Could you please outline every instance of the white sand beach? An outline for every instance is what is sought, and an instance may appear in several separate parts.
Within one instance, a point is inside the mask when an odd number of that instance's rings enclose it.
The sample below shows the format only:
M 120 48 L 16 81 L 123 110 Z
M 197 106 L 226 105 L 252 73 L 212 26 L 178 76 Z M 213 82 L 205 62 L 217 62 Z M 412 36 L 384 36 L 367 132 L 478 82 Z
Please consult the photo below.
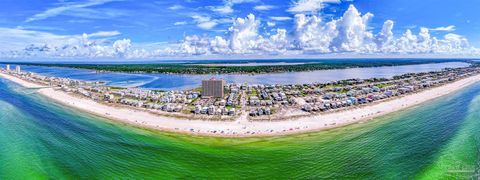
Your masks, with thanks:
M 39 88 L 38 93 L 50 99 L 73 108 L 107 118 L 111 120 L 145 128 L 171 132 L 185 133 L 189 134 L 198 135 L 230 137 L 274 136 L 298 133 L 311 132 L 338 127 L 365 121 L 397 111 L 414 106 L 419 104 L 451 93 L 480 81 L 480 75 L 470 77 L 438 87 L 433 88 L 417 93 L 408 95 L 383 102 L 342 111 L 310 116 L 301 118 L 281 121 L 249 121 L 246 115 L 242 116 L 235 121 L 221 121 L 187 120 L 161 116 L 131 108 L 120 108 L 98 103 L 92 100 L 71 95 L 62 91 L 57 91 L 52 88 L 41 88 L 42 86 L 8 75 L 0 73 L 0 77 L 10 80 L 23 86 L 29 88 Z
M 20 85 L 24 87 L 31 88 L 43 88 L 46 87 L 38 84 L 37 84 L 26 81 L 19 78 L 14 77 L 3 73 L 0 73 L 0 77 L 6 79 L 7 79 Z

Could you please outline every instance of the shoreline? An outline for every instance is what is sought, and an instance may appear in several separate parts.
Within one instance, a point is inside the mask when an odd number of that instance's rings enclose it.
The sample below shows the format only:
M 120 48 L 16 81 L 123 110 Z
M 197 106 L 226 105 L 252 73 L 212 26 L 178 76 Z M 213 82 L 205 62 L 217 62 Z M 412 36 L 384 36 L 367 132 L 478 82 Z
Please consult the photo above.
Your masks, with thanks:
M 142 128 L 185 134 L 205 136 L 230 137 L 248 137 L 277 136 L 313 132 L 340 127 L 352 124 L 363 122 L 420 104 L 457 91 L 480 81 L 480 75 L 476 75 L 437 87 L 378 103 L 370 105 L 342 111 L 324 114 L 320 114 L 281 121 L 249 121 L 245 113 L 234 121 L 188 120 L 157 115 L 144 111 L 123 107 L 115 107 L 96 102 L 86 98 L 77 97 L 64 92 L 55 90 L 50 87 L 41 86 L 18 78 L 13 76 L 0 73 L 0 77 L 11 81 L 27 88 L 39 88 L 38 93 L 43 96 L 60 104 L 79 110 L 105 118 L 114 122 L 118 122 Z

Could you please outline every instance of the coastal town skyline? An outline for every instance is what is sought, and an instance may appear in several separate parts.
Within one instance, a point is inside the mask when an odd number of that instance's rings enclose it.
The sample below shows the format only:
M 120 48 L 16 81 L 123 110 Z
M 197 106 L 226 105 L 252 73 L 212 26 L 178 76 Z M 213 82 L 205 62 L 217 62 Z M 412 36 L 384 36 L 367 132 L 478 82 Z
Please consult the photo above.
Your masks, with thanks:
M 58 59 L 84 58 L 91 59 L 144 59 L 195 58 L 199 59 L 222 58 L 272 58 L 283 57 L 298 58 L 307 57 L 311 58 L 339 56 L 344 57 L 384 57 L 388 56 L 405 57 L 436 57 L 443 56 L 466 57 L 478 57 L 480 37 L 476 32 L 480 27 L 474 7 L 476 3 L 464 0 L 435 2 L 429 1 L 392 1 L 384 2 L 325 0 L 299 0 L 286 2 L 259 0 L 187 1 L 163 1 L 90 0 L 86 1 L 50 1 L 46 3 L 32 3 L 7 1 L 11 8 L 3 11 L 4 19 L 0 19 L 0 34 L 1 57 L 15 59 L 53 58 Z M 8 14 L 12 10 L 22 10 L 22 13 Z
M 27 71 L 21 71 L 21 65 L 17 64 L 13 71 L 10 64 L 5 64 L 5 68 L 0 67 L 0 77 L 5 78 L 29 88 L 40 88 L 39 93 L 60 103 L 114 120 L 135 126 L 171 132 L 198 135 L 226 137 L 247 137 L 281 135 L 291 134 L 335 128 L 372 119 L 419 104 L 450 93 L 454 91 L 454 87 L 458 89 L 476 83 L 480 77 L 480 68 L 475 61 L 456 60 L 462 62 L 467 62 L 456 68 L 447 68 L 436 71 L 401 74 L 389 78 L 347 79 L 322 83 L 294 84 L 267 84 L 227 83 L 222 79 L 204 79 L 201 86 L 194 89 L 168 91 L 147 89 L 135 87 L 123 87 L 109 86 L 101 81 L 86 81 L 42 75 Z

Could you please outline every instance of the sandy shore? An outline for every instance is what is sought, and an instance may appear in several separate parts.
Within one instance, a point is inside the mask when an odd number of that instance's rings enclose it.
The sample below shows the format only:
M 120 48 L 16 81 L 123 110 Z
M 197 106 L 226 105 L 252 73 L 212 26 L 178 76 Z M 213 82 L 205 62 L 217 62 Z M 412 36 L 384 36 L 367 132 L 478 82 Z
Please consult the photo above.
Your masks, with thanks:
M 265 121 L 249 121 L 245 115 L 234 121 L 215 121 L 187 120 L 161 116 L 150 113 L 129 108 L 121 108 L 105 105 L 86 98 L 77 97 L 61 91 L 57 91 L 52 88 L 43 88 L 37 91 L 40 94 L 59 103 L 87 112 L 113 120 L 145 128 L 173 132 L 185 133 L 199 135 L 233 137 L 272 136 L 317 131 L 328 129 L 369 120 L 373 118 L 420 104 L 438 97 L 446 95 L 480 81 L 480 75 L 476 75 L 468 78 L 420 92 L 379 103 L 343 111 L 312 116 L 299 118 L 294 120 L 276 121 L 269 122 Z M 41 86 L 34 84 L 12 76 L 0 73 L 0 77 L 10 80 L 23 86 L 29 88 L 40 88 Z
M 38 84 L 33 83 L 17 78 L 16 77 L 1 73 L 0 72 L 0 77 L 6 79 L 7 79 L 11 81 L 21 85 L 21 86 L 29 88 L 43 88 L 47 86 L 43 86 Z

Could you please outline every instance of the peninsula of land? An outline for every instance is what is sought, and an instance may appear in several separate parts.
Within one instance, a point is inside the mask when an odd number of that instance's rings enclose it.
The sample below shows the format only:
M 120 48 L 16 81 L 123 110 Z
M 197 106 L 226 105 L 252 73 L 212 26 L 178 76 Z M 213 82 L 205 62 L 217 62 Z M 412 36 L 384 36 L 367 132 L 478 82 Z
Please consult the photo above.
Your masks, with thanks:
M 44 63 L 14 63 L 21 65 L 70 68 L 94 70 L 100 72 L 115 72 L 138 73 L 149 73 L 172 74 L 260 74 L 271 73 L 294 72 L 299 72 L 321 70 L 357 68 L 393 66 L 412 65 L 453 62 L 464 62 L 468 63 L 472 60 L 454 59 L 413 59 L 391 60 L 380 60 L 372 61 L 359 59 L 354 61 L 348 60 L 342 60 L 315 62 L 303 61 L 300 63 L 286 63 L 265 61 L 267 62 L 262 64 L 246 62 L 232 66 L 229 61 L 221 61 L 213 63 L 204 62 L 180 63 L 167 63 L 145 64 L 68 64 L 58 63 L 54 64 Z
M 155 92 L 139 89 L 118 89 L 103 86 L 97 82 L 88 82 L 43 76 L 28 72 L 5 70 L 0 70 L 0 77 L 11 81 L 28 88 L 39 88 L 38 93 L 48 98 L 64 105 L 118 122 L 149 129 L 198 135 L 232 137 L 272 136 L 317 131 L 365 121 L 413 106 L 446 95 L 473 84 L 480 80 L 480 68 L 474 65 L 466 68 L 447 69 L 435 72 L 402 75 L 389 79 L 348 80 L 323 84 L 291 85 L 286 87 L 282 85 L 224 85 L 229 92 L 223 97 L 202 98 L 202 92 L 191 91 L 185 92 L 181 91 Z

